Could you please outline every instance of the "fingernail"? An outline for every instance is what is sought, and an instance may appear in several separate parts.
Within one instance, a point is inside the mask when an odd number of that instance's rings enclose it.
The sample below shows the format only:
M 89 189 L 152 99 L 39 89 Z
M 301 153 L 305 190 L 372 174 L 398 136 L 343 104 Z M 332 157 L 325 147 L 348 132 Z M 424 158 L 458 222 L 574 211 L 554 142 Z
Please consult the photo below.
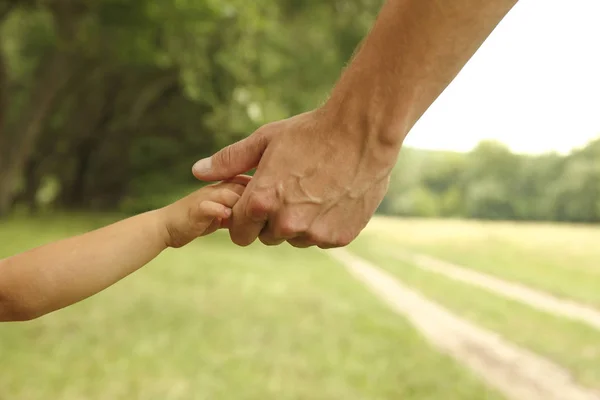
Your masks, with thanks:
M 195 163 L 193 167 L 193 172 L 197 173 L 198 174 L 206 174 L 211 172 L 212 163 L 212 159 L 210 157 L 201 160 Z
M 232 210 L 230 208 L 226 208 L 224 212 L 224 213 L 227 219 L 228 218 L 232 215 Z

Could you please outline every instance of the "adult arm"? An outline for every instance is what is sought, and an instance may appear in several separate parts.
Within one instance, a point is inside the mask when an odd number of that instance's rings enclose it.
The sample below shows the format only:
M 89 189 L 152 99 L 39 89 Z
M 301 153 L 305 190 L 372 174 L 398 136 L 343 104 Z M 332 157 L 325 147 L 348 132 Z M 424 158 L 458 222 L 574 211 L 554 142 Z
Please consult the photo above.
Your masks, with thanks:
M 325 105 L 313 111 L 263 126 L 246 139 L 225 148 L 208 159 L 201 160 L 193 168 L 194 175 L 201 180 L 220 180 L 258 167 L 253 180 L 234 209 L 230 232 L 232 240 L 239 245 L 249 245 L 259 236 L 264 244 L 274 245 L 286 240 L 298 247 L 317 245 L 324 248 L 344 246 L 352 241 L 366 225 L 387 191 L 389 177 L 404 139 L 415 123 L 452 80 L 500 21 L 518 1 L 510 0 L 388 0 L 382 9 L 375 25 L 335 87 Z

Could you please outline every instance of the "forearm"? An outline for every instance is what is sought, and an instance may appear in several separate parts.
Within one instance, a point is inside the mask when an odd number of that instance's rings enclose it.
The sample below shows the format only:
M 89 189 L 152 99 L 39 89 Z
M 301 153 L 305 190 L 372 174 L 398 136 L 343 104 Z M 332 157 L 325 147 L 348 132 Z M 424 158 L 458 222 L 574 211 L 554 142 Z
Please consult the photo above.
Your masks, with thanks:
M 397 152 L 410 129 L 453 79 L 509 10 L 516 4 L 517 0 L 387 0 L 371 32 L 367 37 L 350 65 L 342 76 L 325 107 L 340 123 L 352 125 L 357 135 L 368 133 L 372 142 L 389 147 Z
M 31 319 L 64 307 L 84 299 L 108 287 L 146 264 L 166 248 L 164 225 L 162 225 L 160 211 L 153 211 L 124 220 L 98 230 L 43 246 L 4 260 L 0 261 L 0 321 L 19 319 Z

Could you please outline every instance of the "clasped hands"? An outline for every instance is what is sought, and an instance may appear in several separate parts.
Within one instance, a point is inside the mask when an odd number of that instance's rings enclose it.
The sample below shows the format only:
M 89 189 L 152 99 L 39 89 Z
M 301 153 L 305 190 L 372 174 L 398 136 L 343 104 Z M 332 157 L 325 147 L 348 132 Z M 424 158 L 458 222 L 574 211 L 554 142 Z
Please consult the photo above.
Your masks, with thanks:
M 397 150 L 385 148 L 354 127 L 336 123 L 319 109 L 289 119 L 267 124 L 248 137 L 221 150 L 211 157 L 198 161 L 193 168 L 193 173 L 198 180 L 209 181 L 242 182 L 244 187 L 227 220 L 221 220 L 220 225 L 229 229 L 231 239 L 236 245 L 247 246 L 258 238 L 264 245 L 278 245 L 286 241 L 295 247 L 303 248 L 313 246 L 329 248 L 346 246 L 355 239 L 371 218 L 385 195 L 389 182 L 389 177 L 397 155 Z M 256 172 L 252 178 L 239 176 L 255 168 Z

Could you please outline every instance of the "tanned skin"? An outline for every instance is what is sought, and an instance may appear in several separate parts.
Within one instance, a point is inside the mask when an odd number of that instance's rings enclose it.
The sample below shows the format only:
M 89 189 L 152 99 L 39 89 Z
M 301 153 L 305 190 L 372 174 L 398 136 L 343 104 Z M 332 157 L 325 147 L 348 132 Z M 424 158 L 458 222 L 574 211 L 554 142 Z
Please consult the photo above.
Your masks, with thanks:
M 276 245 L 286 241 L 297 247 L 317 246 L 324 248 L 345 246 L 355 239 L 373 215 L 387 190 L 390 175 L 405 137 L 416 122 L 459 72 L 501 20 L 518 1 L 512 0 L 387 0 L 372 30 L 333 90 L 329 99 L 321 108 L 288 119 L 267 124 L 242 141 L 225 148 L 207 159 L 201 160 L 194 166 L 193 173 L 199 179 L 207 181 L 222 180 L 258 167 L 254 178 L 234 208 L 230 236 L 237 245 L 247 246 L 258 237 L 266 245 Z

